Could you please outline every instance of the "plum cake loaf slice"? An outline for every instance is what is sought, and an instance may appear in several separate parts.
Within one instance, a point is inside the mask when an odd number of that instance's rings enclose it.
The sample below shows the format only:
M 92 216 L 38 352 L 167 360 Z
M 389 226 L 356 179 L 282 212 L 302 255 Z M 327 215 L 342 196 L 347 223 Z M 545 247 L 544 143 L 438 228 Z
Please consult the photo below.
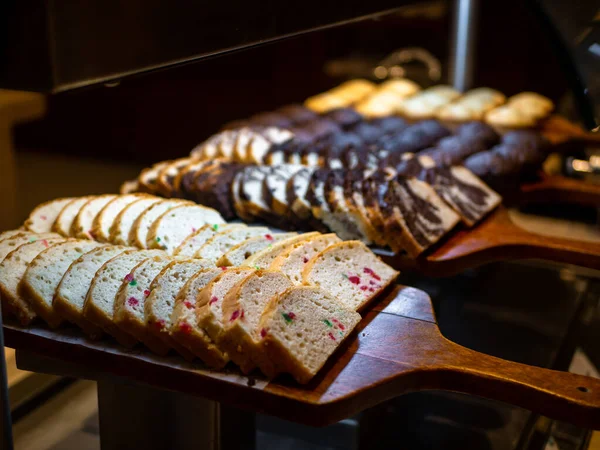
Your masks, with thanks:
M 263 348 L 269 359 L 275 364 L 277 371 L 290 373 L 299 383 L 305 384 L 317 374 L 327 360 L 351 333 L 362 318 L 359 314 L 346 306 L 326 291 L 314 286 L 294 286 L 278 296 L 272 298 L 266 310 L 263 314 L 259 325 Z
M 0 264 L 0 295 L 2 302 L 2 312 L 11 314 L 18 318 L 21 324 L 25 326 L 31 323 L 38 316 L 26 300 L 19 292 L 18 286 L 26 271 L 29 265 L 42 251 L 46 250 L 49 246 L 60 242 L 64 242 L 65 238 L 54 238 L 52 239 L 44 239 L 21 245 L 8 254 Z
M 174 261 L 164 268 L 155 278 L 150 287 L 150 293 L 144 304 L 144 315 L 146 324 L 148 331 L 161 340 L 167 345 L 175 350 L 187 359 L 193 359 L 194 355 L 170 336 L 169 332 L 171 325 L 171 318 L 175 303 L 175 299 L 181 289 L 190 278 L 196 273 L 212 266 L 209 262 L 198 259 L 192 260 Z
M 248 227 L 244 224 L 207 224 L 198 229 L 198 230 L 187 237 L 184 240 L 174 251 L 174 256 L 187 257 L 193 257 L 196 252 L 210 239 L 218 233 L 238 227 Z
M 117 195 L 101 195 L 92 198 L 82 206 L 74 220 L 70 232 L 70 236 L 82 239 L 94 239 L 93 231 L 92 230 L 94 221 L 96 217 L 100 212 L 109 202 L 117 197 Z
M 25 229 L 33 232 L 42 233 L 49 232 L 51 231 L 55 221 L 63 208 L 74 199 L 72 198 L 60 198 L 40 204 L 31 212 L 24 224 Z
M 261 344 L 260 319 L 270 300 L 274 297 L 282 293 L 293 285 L 289 278 L 279 271 L 264 271 L 260 270 L 252 273 L 234 286 L 225 296 L 222 303 L 222 318 L 224 325 L 224 330 L 219 345 L 240 368 L 243 373 L 248 373 L 258 366 L 267 375 L 274 375 L 275 369 L 265 354 Z
M 360 310 L 397 278 L 399 273 L 383 262 L 363 243 L 359 241 L 346 241 L 331 245 L 313 257 L 305 266 L 303 272 L 303 280 L 305 284 L 318 286 L 327 291 L 342 302 L 349 308 L 356 310 Z
M 88 240 L 68 240 L 65 242 L 54 244 L 39 254 L 29 265 L 19 285 L 19 291 L 36 313 L 53 328 L 57 327 L 63 322 L 63 318 L 53 309 L 53 298 L 64 275 L 74 261 L 83 255 L 103 245 L 97 242 Z
M 127 251 L 132 251 L 132 249 L 124 246 L 104 246 L 91 251 L 83 255 L 71 264 L 61 280 L 59 284 L 52 304 L 54 311 L 68 321 L 77 325 L 87 334 L 93 338 L 99 337 L 102 333 L 102 329 L 86 319 L 83 315 L 83 309 L 86 296 L 93 279 L 98 271 L 106 262 L 119 255 Z
M 58 215 L 51 230 L 65 236 L 70 236 L 70 231 L 73 223 L 81 208 L 90 200 L 95 196 L 85 196 L 83 197 L 75 198 L 64 206 Z
M 0 242 L 15 236 L 21 233 L 30 233 L 31 235 L 35 234 L 32 232 L 28 232 L 23 229 L 17 229 L 15 230 L 9 230 L 1 232 L 0 233 Z
M 127 195 L 121 195 L 108 202 L 95 218 L 92 225 L 92 234 L 97 241 L 104 242 L 109 242 L 109 238 L 116 218 L 123 209 L 134 202 L 141 199 L 148 194 L 129 194 Z
M 161 355 L 166 355 L 170 348 L 164 342 L 147 331 L 144 310 L 145 302 L 150 293 L 150 288 L 153 281 L 165 267 L 173 261 L 171 257 L 165 256 L 156 256 L 144 260 L 134 267 L 125 277 L 115 298 L 114 313 L 114 323 L 125 332 L 132 335 L 144 344 L 155 353 Z
M 269 246 L 247 258 L 241 265 L 241 267 L 249 267 L 255 269 L 267 269 L 275 259 L 278 256 L 286 250 L 289 246 L 299 242 L 304 241 L 319 235 L 319 232 L 310 232 L 291 237 L 272 244 Z
M 239 266 L 246 260 L 253 255 L 270 246 L 277 242 L 289 239 L 298 235 L 296 232 L 289 232 L 287 233 L 281 233 L 267 234 L 250 238 L 234 246 L 219 258 L 216 263 L 216 266 L 221 267 Z
M 162 215 L 166 212 L 176 207 L 184 205 L 191 205 L 192 203 L 188 201 L 179 199 L 171 199 L 157 202 L 148 207 L 136 218 L 131 228 L 128 240 L 128 245 L 134 246 L 143 249 L 147 248 L 146 243 L 149 230 L 153 223 Z
M 110 232 L 109 241 L 114 244 L 118 245 L 133 245 L 133 242 L 130 244 L 129 236 L 130 236 L 134 224 L 139 216 L 147 209 L 159 202 L 163 201 L 162 199 L 152 196 L 143 196 L 126 206 L 115 218 Z
M 230 249 L 234 246 L 252 237 L 270 235 L 271 231 L 265 227 L 249 226 L 251 227 L 238 227 L 217 233 L 206 242 L 203 246 L 199 248 L 193 256 L 195 258 L 201 258 L 210 261 L 214 264 L 220 258 Z
M 303 284 L 302 274 L 304 267 L 310 260 L 315 255 L 333 244 L 341 242 L 341 239 L 333 233 L 330 234 L 318 235 L 306 240 L 298 242 L 290 246 L 275 258 L 269 267 L 270 270 L 280 271 L 288 277 L 294 285 L 298 285 Z
M 103 264 L 94 277 L 87 293 L 83 310 L 83 316 L 115 338 L 123 345 L 127 347 L 132 347 L 139 341 L 130 334 L 125 332 L 114 323 L 114 303 L 120 286 L 134 267 L 145 259 L 157 256 L 164 256 L 165 252 L 158 250 L 143 250 L 139 251 L 131 251 L 115 257 Z
M 224 224 L 225 222 L 221 216 L 216 210 L 196 205 L 183 205 L 166 212 L 157 218 L 150 228 L 146 240 L 146 244 L 148 248 L 153 248 L 165 250 L 168 254 L 172 254 L 177 247 L 182 243 L 185 238 L 196 231 L 204 225 Z
M 254 272 L 254 269 L 244 268 L 233 268 L 224 270 L 222 274 L 218 276 L 209 283 L 198 293 L 196 307 L 196 317 L 198 326 L 206 331 L 212 340 L 219 345 L 224 328 L 224 323 L 222 307 L 223 301 L 230 289 L 249 275 Z
M 170 335 L 180 344 L 186 348 L 210 367 L 217 369 L 223 368 L 229 360 L 229 356 L 220 349 L 202 328 L 198 326 L 196 316 L 196 307 L 198 292 L 224 271 L 220 267 L 199 271 L 188 280 L 179 292 L 175 300 L 175 305 L 171 318 Z
M 0 261 L 4 260 L 7 255 L 21 245 L 34 242 L 39 240 L 60 238 L 63 237 L 56 233 L 36 233 L 25 231 L 20 231 L 19 233 L 13 234 L 5 238 L 0 241 Z

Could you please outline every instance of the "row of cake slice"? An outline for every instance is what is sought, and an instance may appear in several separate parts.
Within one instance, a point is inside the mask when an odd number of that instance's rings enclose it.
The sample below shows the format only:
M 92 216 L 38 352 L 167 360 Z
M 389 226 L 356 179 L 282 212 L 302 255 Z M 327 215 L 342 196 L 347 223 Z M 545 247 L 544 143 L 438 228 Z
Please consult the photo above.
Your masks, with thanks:
M 500 203 L 501 197 L 467 169 L 461 166 L 444 167 L 436 166 L 430 157 L 407 154 L 397 170 L 370 170 L 322 169 L 291 164 L 271 166 L 241 165 L 224 160 L 198 161 L 188 162 L 177 175 L 165 182 L 156 174 L 153 182 L 147 177 L 138 184 L 148 192 L 159 191 L 162 195 L 184 198 L 216 208 L 227 218 L 238 217 L 248 222 L 259 220 L 286 229 L 315 229 L 323 232 L 332 231 L 344 239 L 356 239 L 367 243 L 390 248 L 396 252 L 404 250 L 415 257 L 437 242 L 460 222 L 467 226 L 473 226 Z
M 231 359 L 247 373 L 257 367 L 270 377 L 282 372 L 292 373 L 299 382 L 307 382 L 361 319 L 355 311 L 361 309 L 395 279 L 397 273 L 381 261 L 360 242 L 342 242 L 337 236 L 312 233 L 281 239 L 252 254 L 238 267 L 216 267 L 213 261 L 172 256 L 161 250 L 140 250 L 88 240 L 66 238 L 54 233 L 35 233 L 23 230 L 0 233 L 0 289 L 4 311 L 17 317 L 25 326 L 38 316 L 52 327 L 58 327 L 66 320 L 76 324 L 92 337 L 107 333 L 129 348 L 141 341 L 154 352 L 164 356 L 171 348 L 190 360 L 197 356 L 212 367 L 221 368 Z

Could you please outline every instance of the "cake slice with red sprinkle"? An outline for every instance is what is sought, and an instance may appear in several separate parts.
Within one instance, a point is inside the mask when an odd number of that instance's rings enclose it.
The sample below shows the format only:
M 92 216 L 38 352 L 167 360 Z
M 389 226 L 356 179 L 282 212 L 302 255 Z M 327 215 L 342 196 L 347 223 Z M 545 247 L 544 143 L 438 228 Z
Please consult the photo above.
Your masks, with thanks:
M 210 261 L 214 263 L 230 249 L 236 245 L 252 237 L 270 235 L 271 231 L 265 227 L 249 226 L 251 227 L 238 227 L 217 233 L 207 241 L 204 245 L 199 248 L 193 256 L 196 258 L 202 258 Z
M 349 335 L 361 319 L 361 316 L 325 291 L 315 286 L 295 286 L 272 299 L 263 314 L 259 325 L 262 347 L 275 367 L 275 373 L 266 375 L 271 376 L 279 372 L 290 373 L 300 384 L 305 384 L 317 374 L 327 360 Z
M 95 239 L 92 228 L 93 228 L 93 222 L 102 209 L 111 201 L 117 197 L 117 195 L 101 195 L 96 197 L 93 197 L 80 208 L 72 224 L 70 232 L 70 236 L 82 239 Z
M 190 235 L 175 249 L 174 254 L 175 256 L 186 257 L 193 257 L 196 252 L 210 239 L 217 233 L 237 227 L 246 227 L 246 224 L 207 224 L 198 229 L 198 230 Z
M 144 304 L 144 315 L 146 324 L 148 331 L 189 360 L 193 359 L 194 355 L 188 350 L 173 339 L 169 333 L 171 326 L 171 317 L 175 304 L 175 300 L 180 290 L 193 275 L 213 265 L 208 262 L 198 259 L 190 260 L 174 261 L 168 265 L 156 276 L 151 285 L 150 289 L 150 293 Z
M 399 273 L 383 262 L 363 243 L 359 241 L 345 241 L 330 246 L 313 257 L 305 266 L 303 272 L 303 280 L 305 284 L 319 286 L 341 301 L 348 307 L 354 310 L 360 310 L 397 278 Z
M 175 300 L 175 306 L 171 318 L 171 325 L 170 334 L 174 339 L 189 350 L 206 364 L 212 368 L 219 369 L 225 366 L 229 360 L 229 356 L 219 348 L 202 328 L 198 326 L 196 316 L 196 307 L 198 292 L 224 271 L 220 268 L 201 270 L 191 277 L 179 292 Z
M 264 271 L 260 270 L 252 273 L 230 289 L 223 300 L 222 309 L 222 318 L 224 325 L 224 330 L 219 345 L 241 369 L 243 373 L 248 373 L 258 365 L 265 374 L 274 373 L 274 368 L 264 352 L 261 343 L 260 328 L 259 328 L 261 316 L 272 298 L 282 293 L 293 285 L 289 278 L 280 271 Z
M 224 324 L 222 307 L 224 299 L 230 289 L 249 275 L 254 272 L 254 269 L 244 268 L 233 268 L 224 270 L 222 274 L 218 276 L 205 286 L 198 294 L 196 306 L 196 314 L 198 326 L 204 329 L 215 343 L 220 346 L 221 337 L 224 330 Z
M 303 283 L 302 274 L 304 267 L 314 255 L 322 251 L 329 246 L 342 241 L 335 233 L 333 233 L 316 236 L 307 240 L 298 242 L 292 245 L 273 260 L 269 268 L 271 270 L 278 270 L 284 273 L 295 285 L 299 285 Z
M 150 294 L 151 284 L 156 277 L 173 259 L 166 256 L 156 256 L 142 261 L 127 274 L 123 280 L 115 299 L 114 312 L 114 323 L 125 332 L 132 335 L 142 342 L 155 353 L 161 355 L 167 354 L 170 348 L 164 342 L 148 332 L 144 312 L 144 306 L 147 298 Z
M 272 244 L 260 251 L 254 254 L 248 258 L 242 263 L 241 267 L 250 267 L 256 269 L 267 269 L 278 255 L 285 251 L 289 246 L 299 242 L 304 241 L 319 235 L 319 232 L 310 232 L 291 237 Z
M 240 266 L 246 259 L 262 250 L 271 246 L 276 242 L 282 241 L 299 235 L 295 232 L 289 232 L 287 233 L 283 233 L 267 234 L 250 238 L 234 246 L 225 253 L 217 260 L 216 265 L 219 267 Z
M 64 207 L 74 199 L 72 198 L 60 198 L 62 199 L 57 199 L 46 202 L 39 205 L 31 212 L 24 224 L 25 229 L 33 232 L 40 233 L 50 232 L 52 229 L 56 219 Z

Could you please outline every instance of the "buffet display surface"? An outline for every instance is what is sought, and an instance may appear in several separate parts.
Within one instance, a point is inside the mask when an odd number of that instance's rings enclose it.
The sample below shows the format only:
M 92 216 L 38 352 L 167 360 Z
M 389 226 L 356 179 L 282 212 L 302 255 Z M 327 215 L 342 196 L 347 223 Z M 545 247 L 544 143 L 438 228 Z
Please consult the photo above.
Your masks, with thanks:
M 515 404 L 557 419 L 595 429 L 600 428 L 600 381 L 592 378 L 514 363 L 473 351 L 448 341 L 439 332 L 429 297 L 418 289 L 397 285 L 388 289 L 386 296 L 368 309 L 356 331 L 343 345 L 318 376 L 306 385 L 300 386 L 290 378 L 280 378 L 270 382 L 260 377 L 247 377 L 236 371 L 211 371 L 201 365 L 187 362 L 177 357 L 160 357 L 143 350 L 126 350 L 109 340 L 93 341 L 86 339 L 75 329 L 50 330 L 43 326 L 22 327 L 11 321 L 4 325 L 6 345 L 17 350 L 17 363 L 20 350 L 78 366 L 87 378 L 98 379 L 114 376 L 164 389 L 207 398 L 242 408 L 316 426 L 328 425 L 388 399 L 410 392 L 429 389 L 439 389 L 468 393 Z

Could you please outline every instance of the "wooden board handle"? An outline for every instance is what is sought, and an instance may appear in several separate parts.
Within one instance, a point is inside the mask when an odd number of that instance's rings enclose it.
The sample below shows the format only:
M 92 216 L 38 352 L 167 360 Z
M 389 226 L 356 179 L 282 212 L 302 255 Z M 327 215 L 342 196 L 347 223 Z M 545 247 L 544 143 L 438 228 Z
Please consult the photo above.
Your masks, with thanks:
M 585 206 L 600 207 L 600 184 L 558 175 L 552 175 L 542 174 L 539 181 L 524 184 L 520 186 L 519 193 L 515 199 L 519 204 L 536 203 L 552 203 L 575 204 Z
M 448 361 L 444 365 L 440 388 L 472 394 L 513 404 L 561 420 L 572 422 L 575 417 L 580 425 L 592 428 L 599 426 L 600 420 L 600 380 L 594 378 L 507 361 L 471 350 L 446 340 L 447 357 Z

